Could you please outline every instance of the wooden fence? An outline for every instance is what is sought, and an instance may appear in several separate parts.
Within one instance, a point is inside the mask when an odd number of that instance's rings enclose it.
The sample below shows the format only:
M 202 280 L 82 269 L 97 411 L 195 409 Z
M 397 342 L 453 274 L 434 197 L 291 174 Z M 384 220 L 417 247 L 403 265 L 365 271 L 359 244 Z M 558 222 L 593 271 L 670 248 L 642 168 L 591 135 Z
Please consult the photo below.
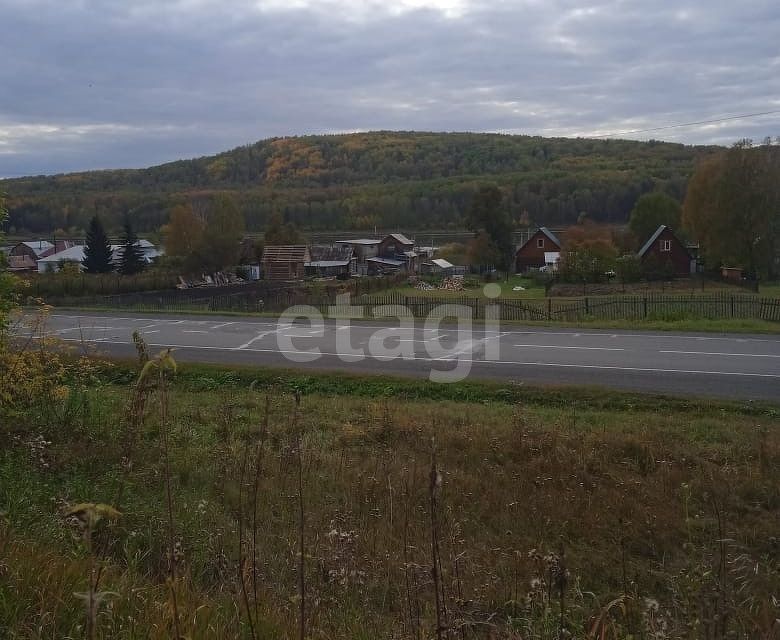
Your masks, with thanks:
M 144 293 L 77 300 L 79 306 L 134 309 L 141 311 L 283 312 L 305 306 L 314 308 L 325 316 L 372 318 L 382 313 L 417 318 L 466 315 L 474 319 L 488 318 L 504 321 L 557 321 L 574 322 L 588 320 L 660 320 L 693 319 L 757 319 L 780 322 L 780 299 L 764 298 L 747 294 L 613 296 L 531 300 L 504 298 L 494 300 L 463 296 L 432 297 L 403 295 L 398 293 L 370 294 L 343 296 L 344 292 L 333 289 L 314 291 L 299 288 L 241 285 L 218 290 L 208 289 Z

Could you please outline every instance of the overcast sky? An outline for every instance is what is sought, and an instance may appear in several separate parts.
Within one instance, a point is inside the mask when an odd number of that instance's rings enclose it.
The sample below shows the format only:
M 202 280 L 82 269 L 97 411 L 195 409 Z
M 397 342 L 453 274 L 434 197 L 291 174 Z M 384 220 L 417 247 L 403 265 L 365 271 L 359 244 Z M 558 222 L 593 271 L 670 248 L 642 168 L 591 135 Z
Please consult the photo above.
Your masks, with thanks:
M 210 154 L 272 136 L 371 130 L 494 131 L 552 136 L 599 135 L 747 113 L 780 110 L 780 1 L 769 0 L 411 0 L 0 0 L 0 177 L 103 168 L 144 167 L 176 159 Z M 728 144 L 742 137 L 780 136 L 780 114 L 623 137 Z

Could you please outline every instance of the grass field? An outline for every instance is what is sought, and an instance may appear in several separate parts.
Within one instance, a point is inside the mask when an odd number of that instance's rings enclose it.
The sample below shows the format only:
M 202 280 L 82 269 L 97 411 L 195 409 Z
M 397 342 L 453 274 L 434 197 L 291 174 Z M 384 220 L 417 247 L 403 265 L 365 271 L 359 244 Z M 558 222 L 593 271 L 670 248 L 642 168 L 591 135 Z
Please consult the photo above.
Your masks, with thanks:
M 500 287 L 500 297 L 519 299 L 539 299 L 545 297 L 545 290 L 544 286 L 530 279 L 517 275 L 513 275 L 507 280 L 500 280 L 494 283 Z M 421 290 L 409 285 L 401 286 L 390 289 L 380 295 L 396 293 L 407 296 L 453 297 L 462 296 L 485 298 L 484 282 L 479 282 L 477 277 L 466 280 L 475 282 L 474 286 L 467 287 L 462 291 L 450 291 L 438 289 L 430 291 Z M 514 291 L 515 287 L 523 287 L 523 290 Z
M 759 295 L 763 296 L 776 298 L 780 298 L 780 282 L 773 282 L 761 283 L 759 289 Z
M 581 389 L 538 389 L 487 383 L 444 385 L 386 378 L 305 375 L 263 370 L 184 366 L 169 384 L 132 389 L 137 370 L 124 363 L 96 375 L 89 385 L 11 416 L 0 415 L 0 511 L 0 638 L 170 638 L 177 632 L 187 638 L 473 638 L 775 638 L 778 632 L 780 484 L 780 408 L 749 403 L 720 403 Z M 73 516 L 64 515 L 77 503 L 106 503 L 120 510 L 85 506 Z

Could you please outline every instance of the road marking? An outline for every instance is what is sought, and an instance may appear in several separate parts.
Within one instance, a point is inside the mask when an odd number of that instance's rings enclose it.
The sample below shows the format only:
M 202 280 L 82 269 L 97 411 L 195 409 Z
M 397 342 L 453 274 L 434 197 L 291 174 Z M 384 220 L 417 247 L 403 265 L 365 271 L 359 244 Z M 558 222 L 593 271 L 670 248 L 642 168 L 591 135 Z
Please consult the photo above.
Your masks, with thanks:
M 690 340 L 694 339 L 735 342 L 762 342 L 779 343 L 780 339 L 760 338 L 755 337 L 739 338 L 721 335 L 707 336 L 669 334 L 637 333 L 626 333 L 616 334 L 596 330 L 585 332 L 547 331 L 508 330 L 506 335 L 563 335 L 585 337 L 609 337 L 613 335 L 624 338 L 673 339 Z M 129 317 L 115 316 L 107 313 L 99 314 L 89 315 L 51 314 L 49 318 L 67 318 L 71 319 L 84 318 L 95 320 L 102 319 L 142 321 L 160 323 L 177 324 L 187 322 L 183 320 L 174 321 L 169 318 L 158 318 L 137 316 Z M 338 329 L 384 329 L 392 325 L 370 325 L 358 322 Z M 276 323 L 266 321 L 258 322 L 249 320 L 245 321 L 236 321 L 237 324 L 252 326 L 276 326 Z M 492 333 L 491 329 L 482 331 L 475 328 L 471 333 Z M 457 331 L 457 328 L 447 329 L 446 325 L 438 331 Z M 413 330 L 434 330 L 416 326 Z
M 744 357 L 774 358 L 780 358 L 780 355 L 768 354 L 758 354 L 736 353 L 712 352 L 684 351 L 670 350 L 663 350 L 658 353 L 684 354 L 697 355 L 731 356 Z
M 245 349 L 255 342 L 271 334 L 278 332 L 282 327 L 276 328 L 278 329 L 262 332 L 260 333 L 245 343 L 238 347 L 232 348 L 226 348 L 229 350 L 243 350 Z
M 95 331 L 116 330 L 121 328 L 115 327 L 87 326 L 76 326 L 78 327 L 73 327 L 62 329 L 55 331 L 56 334 L 72 331 Z
M 699 370 L 651 368 L 643 367 L 628 367 L 604 365 L 594 365 L 559 363 L 510 361 L 489 361 L 464 358 L 460 361 L 481 365 L 511 365 L 585 369 L 686 374 L 780 379 L 780 374 Z M 365 355 L 366 360 L 394 361 L 398 359 L 406 361 L 412 360 L 430 362 L 453 362 L 447 359 L 450 355 L 436 358 L 420 356 L 383 356 Z M 161 343 L 148 343 L 153 347 L 200 350 L 228 351 L 235 351 L 243 348 Z M 301 354 L 299 350 L 259 349 L 244 349 L 249 352 L 258 353 Z M 131 345 L 131 342 L 115 340 L 100 339 L 87 341 L 92 342 Z M 346 354 L 327 352 L 319 352 L 321 356 L 343 358 Z M 63 341 L 83 342 L 81 340 L 72 338 L 62 338 Z M 38 336 L 32 339 L 40 339 Z
M 624 348 L 591 347 L 579 346 L 542 345 L 528 344 L 515 344 L 514 347 L 535 348 L 563 349 L 586 350 L 613 351 L 625 351 Z
M 211 330 L 215 330 L 218 329 L 234 324 L 234 322 L 227 322 L 219 324 L 210 327 Z
M 182 333 L 189 333 L 208 334 L 209 332 L 210 331 L 203 330 L 183 330 Z

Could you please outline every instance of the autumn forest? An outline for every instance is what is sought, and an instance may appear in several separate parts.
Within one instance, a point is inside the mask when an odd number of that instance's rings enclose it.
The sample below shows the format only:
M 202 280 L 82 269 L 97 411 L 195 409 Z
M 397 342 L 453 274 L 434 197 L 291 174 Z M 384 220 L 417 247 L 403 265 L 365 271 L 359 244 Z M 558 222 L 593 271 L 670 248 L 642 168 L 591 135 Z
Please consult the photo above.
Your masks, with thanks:
M 720 148 L 688 146 L 662 142 L 550 138 L 493 134 L 377 132 L 268 139 L 210 157 L 178 161 L 146 169 L 96 171 L 0 181 L 0 189 L 8 193 L 9 218 L 5 230 L 13 234 L 80 233 L 97 213 L 110 231 L 118 230 L 128 216 L 140 233 L 155 232 L 166 223 L 174 205 L 206 203 L 226 193 L 236 202 L 250 231 L 261 231 L 273 212 L 303 230 L 396 228 L 413 229 L 463 229 L 472 194 L 487 181 L 497 184 L 505 195 L 503 203 L 515 224 L 561 226 L 575 223 L 583 213 L 596 222 L 625 223 L 640 195 L 661 190 L 681 202 L 696 164 Z

